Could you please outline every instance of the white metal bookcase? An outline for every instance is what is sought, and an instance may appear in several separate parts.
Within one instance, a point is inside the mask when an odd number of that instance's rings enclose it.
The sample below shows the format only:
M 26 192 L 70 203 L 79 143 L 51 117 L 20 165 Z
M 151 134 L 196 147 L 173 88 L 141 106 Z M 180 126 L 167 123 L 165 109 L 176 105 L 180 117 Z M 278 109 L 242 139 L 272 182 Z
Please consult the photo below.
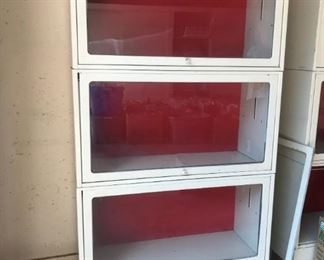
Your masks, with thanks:
M 79 260 L 93 260 L 92 201 L 96 198 L 120 195 L 142 194 L 150 192 L 161 192 L 233 186 L 237 187 L 235 217 L 236 224 L 232 233 L 237 233 L 241 238 L 239 247 L 228 247 L 234 240 L 229 239 L 220 232 L 216 236 L 215 245 L 211 249 L 221 247 L 222 243 L 227 243 L 223 248 L 219 248 L 221 255 L 216 255 L 212 249 L 208 257 L 215 259 L 268 259 L 270 248 L 270 236 L 272 213 L 274 181 L 279 127 L 283 63 L 285 54 L 286 32 L 288 9 L 288 0 L 276 0 L 274 12 L 267 10 L 272 2 L 260 0 L 247 0 L 247 5 L 251 8 L 246 25 L 246 39 L 245 54 L 254 43 L 258 49 L 261 40 L 273 50 L 270 58 L 204 58 L 182 57 L 162 57 L 107 55 L 90 55 L 87 50 L 88 41 L 86 4 L 86 0 L 70 0 L 71 14 L 72 61 L 74 112 L 76 172 L 77 186 Z M 265 119 L 267 124 L 266 131 L 264 161 L 255 163 L 225 165 L 185 167 L 168 169 L 136 170 L 125 173 L 116 172 L 92 173 L 90 160 L 89 85 L 90 81 L 131 82 L 138 81 L 143 82 L 181 82 L 196 83 L 205 82 L 224 83 L 233 82 L 246 84 L 251 83 L 269 83 L 268 100 L 268 111 Z M 272 42 L 266 37 L 260 37 L 252 32 L 267 30 L 273 26 Z M 262 187 L 255 196 L 251 198 L 251 189 L 246 193 L 238 192 L 252 185 L 258 185 Z M 248 244 L 255 254 L 249 255 L 238 250 L 243 244 Z M 152 259 L 149 257 L 145 258 L 146 250 L 142 250 L 140 259 Z M 254 139 L 253 130 L 244 132 L 250 134 L 250 138 Z M 274 15 L 274 24 L 268 23 L 272 15 Z M 251 235 L 257 231 L 258 237 Z M 138 253 L 136 249 L 130 252 Z
M 303 162 L 297 168 L 290 168 L 285 174 L 279 166 L 283 162 L 278 156 L 278 168 L 277 177 L 280 176 L 276 181 L 291 186 L 293 191 L 289 194 L 292 204 L 296 203 L 297 207 L 293 217 L 292 212 L 289 212 L 281 207 L 281 213 L 278 209 L 274 214 L 274 219 L 278 219 L 283 223 L 288 224 L 293 219 L 296 224 L 286 232 L 291 232 L 289 248 L 284 248 L 283 243 L 279 251 L 279 240 L 277 240 L 276 248 L 277 254 L 281 250 L 280 255 L 285 259 L 306 260 L 310 260 L 314 258 L 316 243 L 316 229 L 320 212 L 303 213 L 304 203 L 305 198 L 308 188 L 308 181 L 312 170 L 311 166 L 316 167 L 324 165 L 324 155 L 317 151 L 317 131 L 321 124 L 319 120 L 321 92 L 322 83 L 324 80 L 324 8 L 324 2 L 321 0 L 312 0 L 308 1 L 298 0 L 290 0 L 287 34 L 287 45 L 284 78 L 282 100 L 282 104 L 280 128 L 280 136 L 298 143 L 303 144 L 314 150 L 314 155 L 308 155 L 307 163 L 304 164 L 304 173 L 298 172 L 298 168 L 303 167 Z M 287 194 L 287 186 L 282 191 L 276 190 L 276 194 L 281 198 Z M 297 149 L 297 144 L 286 143 L 285 145 L 291 148 Z M 275 199 L 275 205 L 280 202 Z M 302 176 L 302 181 L 300 182 L 299 176 Z M 294 180 L 292 176 L 296 176 Z

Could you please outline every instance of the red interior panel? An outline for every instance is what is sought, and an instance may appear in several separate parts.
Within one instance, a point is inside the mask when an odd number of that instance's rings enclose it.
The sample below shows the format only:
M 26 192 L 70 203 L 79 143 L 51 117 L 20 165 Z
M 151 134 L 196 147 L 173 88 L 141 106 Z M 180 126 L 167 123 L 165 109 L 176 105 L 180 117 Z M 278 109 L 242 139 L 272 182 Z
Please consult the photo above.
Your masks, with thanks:
M 90 87 L 90 92 L 92 151 L 103 153 L 107 156 L 129 156 L 203 152 L 233 151 L 237 149 L 238 137 L 241 90 L 241 84 L 235 83 L 141 83 L 131 83 L 91 82 Z
M 324 209 L 324 168 L 314 168 L 311 173 L 310 179 L 309 181 L 306 199 L 304 207 L 304 212 L 308 212 L 323 211 Z
M 318 153 L 324 153 L 324 82 L 323 84 L 322 82 L 320 99 L 319 114 L 317 128 L 317 132 L 316 143 L 315 152 Z
M 246 11 L 246 0 L 123 0 L 88 0 L 87 16 L 88 30 L 88 52 L 91 54 L 114 55 L 170 56 L 211 57 L 222 57 L 235 58 L 243 56 L 245 35 Z
M 231 230 L 233 229 L 234 221 L 235 193 L 235 187 L 226 187 L 224 188 L 217 188 L 179 191 L 150 193 L 135 195 L 129 195 L 98 198 L 93 200 L 94 245 L 121 243 L 181 236 Z

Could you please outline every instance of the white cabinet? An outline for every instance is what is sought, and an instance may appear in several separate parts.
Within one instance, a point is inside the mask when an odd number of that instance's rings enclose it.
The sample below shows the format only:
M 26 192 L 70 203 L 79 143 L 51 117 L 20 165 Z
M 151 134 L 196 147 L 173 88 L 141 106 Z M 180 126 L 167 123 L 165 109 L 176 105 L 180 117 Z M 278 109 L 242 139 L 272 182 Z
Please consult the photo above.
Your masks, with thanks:
M 315 251 L 316 245 L 318 239 L 319 225 L 319 218 L 324 216 L 323 188 L 324 186 L 324 169 L 321 167 L 317 167 L 312 169 L 307 190 L 303 213 L 300 226 L 299 239 L 299 250 L 296 254 L 296 256 L 301 255 L 305 252 L 314 252 L 308 255 L 308 259 L 312 259 L 311 258 Z
M 287 43 L 285 68 L 297 70 L 311 70 L 309 71 L 319 70 L 324 71 L 324 2 L 321 0 L 291 0 L 289 4 L 289 16 L 288 20 Z
M 323 129 L 324 118 L 323 114 L 324 100 L 324 93 L 322 89 L 324 82 L 324 0 L 290 0 L 287 36 L 287 46 L 285 68 L 283 87 L 280 129 L 280 135 L 297 143 L 283 141 L 279 149 L 276 177 L 272 246 L 275 252 L 284 259 L 307 260 L 314 260 L 319 218 L 324 214 L 323 194 L 324 180 L 324 155 L 323 142 L 324 134 Z M 296 144 L 298 143 L 305 144 L 309 148 Z
M 131 186 L 127 185 L 114 185 L 103 187 L 78 190 L 78 204 L 82 211 L 79 216 L 80 236 L 79 242 L 80 254 L 80 260 L 118 259 L 138 259 L 142 260 L 163 259 L 181 260 L 212 259 L 267 259 L 269 252 L 274 175 L 270 175 L 203 179 L 135 184 Z
M 278 150 L 278 160 L 275 185 L 274 210 L 272 228 L 272 238 L 271 247 L 276 253 L 284 259 L 309 260 L 313 259 L 317 239 L 318 231 L 319 216 L 324 216 L 324 207 L 322 190 L 324 182 L 324 170 L 317 168 L 311 169 L 313 149 L 296 143 L 285 140 L 279 140 L 280 144 Z
M 218 176 L 246 174 L 252 172 L 256 174 L 272 173 L 275 171 L 281 86 L 281 73 L 257 73 L 243 72 L 239 73 L 147 72 L 102 71 L 100 72 L 76 72 L 75 99 L 80 101 L 76 104 L 76 115 L 80 127 L 79 160 L 82 166 L 82 175 L 81 184 L 94 182 L 126 180 L 144 181 L 150 178 L 167 178 L 209 174 Z
M 282 84 L 282 77 L 288 10 L 288 0 L 178 0 L 71 0 L 71 20 L 72 28 L 74 116 L 78 205 L 79 259 L 84 260 L 112 259 L 117 260 L 135 259 L 139 260 L 242 259 L 263 260 L 269 257 L 274 178 L 275 174 Z
M 103 68 L 123 66 L 130 68 L 138 68 L 144 65 L 162 69 L 169 65 L 171 69 L 221 69 L 225 70 L 238 69 L 250 70 L 251 69 L 282 70 L 285 47 L 285 38 L 288 8 L 288 0 L 253 0 L 197 1 L 193 0 L 183 1 L 157 0 L 153 1 L 109 0 L 71 0 L 72 22 L 72 36 L 74 48 L 74 68 Z
M 324 92 L 322 88 L 324 84 L 324 73 L 320 72 L 286 70 L 284 76 L 281 116 L 280 135 L 294 141 L 312 146 L 315 150 L 313 165 L 318 166 L 324 165 L 324 152 L 323 148 L 324 130 L 324 115 L 323 111 L 324 105 Z
M 318 41 L 317 46 L 318 52 L 317 50 L 316 66 L 319 70 L 324 71 L 324 4 L 321 0 L 321 5 L 319 9 L 319 13 L 318 32 Z

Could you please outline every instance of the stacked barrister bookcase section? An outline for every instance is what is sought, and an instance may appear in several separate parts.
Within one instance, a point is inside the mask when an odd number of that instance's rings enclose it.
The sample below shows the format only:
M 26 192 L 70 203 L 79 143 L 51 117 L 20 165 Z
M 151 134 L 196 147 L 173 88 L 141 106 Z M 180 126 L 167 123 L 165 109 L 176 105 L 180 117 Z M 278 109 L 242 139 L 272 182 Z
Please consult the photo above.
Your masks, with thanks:
M 283 67 L 288 9 L 288 0 L 191 0 L 185 1 L 163 0 L 71 0 L 71 12 L 73 59 L 73 76 L 77 178 L 79 245 L 79 258 L 88 260 L 111 259 L 138 259 L 142 260 L 163 259 L 264 259 L 269 258 L 275 170 L 276 165 Z
M 287 47 L 283 86 L 280 132 L 281 136 L 294 142 L 293 146 L 298 147 L 305 152 L 288 156 L 295 159 L 296 163 L 287 164 L 287 154 L 285 150 L 287 146 L 279 147 L 278 168 L 276 179 L 275 200 L 272 244 L 274 251 L 285 259 L 292 259 L 309 260 L 314 259 L 319 226 L 318 225 L 320 216 L 324 216 L 324 202 L 323 198 L 324 182 L 324 96 L 323 88 L 324 84 L 324 1 L 318 0 L 291 0 L 289 6 L 289 13 L 287 35 Z M 305 149 L 309 151 L 306 156 Z

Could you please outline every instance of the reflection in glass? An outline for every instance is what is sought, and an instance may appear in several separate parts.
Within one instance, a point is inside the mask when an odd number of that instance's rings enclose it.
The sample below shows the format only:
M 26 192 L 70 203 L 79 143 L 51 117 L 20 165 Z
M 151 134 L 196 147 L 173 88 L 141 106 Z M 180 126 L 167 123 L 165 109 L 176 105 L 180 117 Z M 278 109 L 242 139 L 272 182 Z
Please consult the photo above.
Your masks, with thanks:
M 89 54 L 115 55 L 158 56 L 240 58 L 240 57 L 255 58 L 270 58 L 272 54 L 272 48 L 274 21 L 275 0 L 259 1 L 247 0 L 138 0 L 87 0 L 88 50 Z
M 269 90 L 268 84 L 238 83 L 151 83 L 95 82 L 90 82 L 91 143 L 92 167 L 92 172 L 122 171 L 142 169 L 150 169 L 223 164 L 260 162 L 264 160 Z
M 253 185 L 249 186 L 227 187 L 161 192 L 116 196 L 97 198 L 93 199 L 92 213 L 93 219 L 93 247 L 94 259 L 112 259 L 116 260 L 127 259 L 139 259 L 143 260 L 162 259 L 182 260 L 187 259 L 234 259 L 255 256 L 258 251 L 258 245 L 260 225 L 261 195 L 262 189 L 261 185 Z M 239 232 L 245 229 L 248 221 L 251 226 L 247 232 Z M 236 255 L 238 251 L 240 255 Z

